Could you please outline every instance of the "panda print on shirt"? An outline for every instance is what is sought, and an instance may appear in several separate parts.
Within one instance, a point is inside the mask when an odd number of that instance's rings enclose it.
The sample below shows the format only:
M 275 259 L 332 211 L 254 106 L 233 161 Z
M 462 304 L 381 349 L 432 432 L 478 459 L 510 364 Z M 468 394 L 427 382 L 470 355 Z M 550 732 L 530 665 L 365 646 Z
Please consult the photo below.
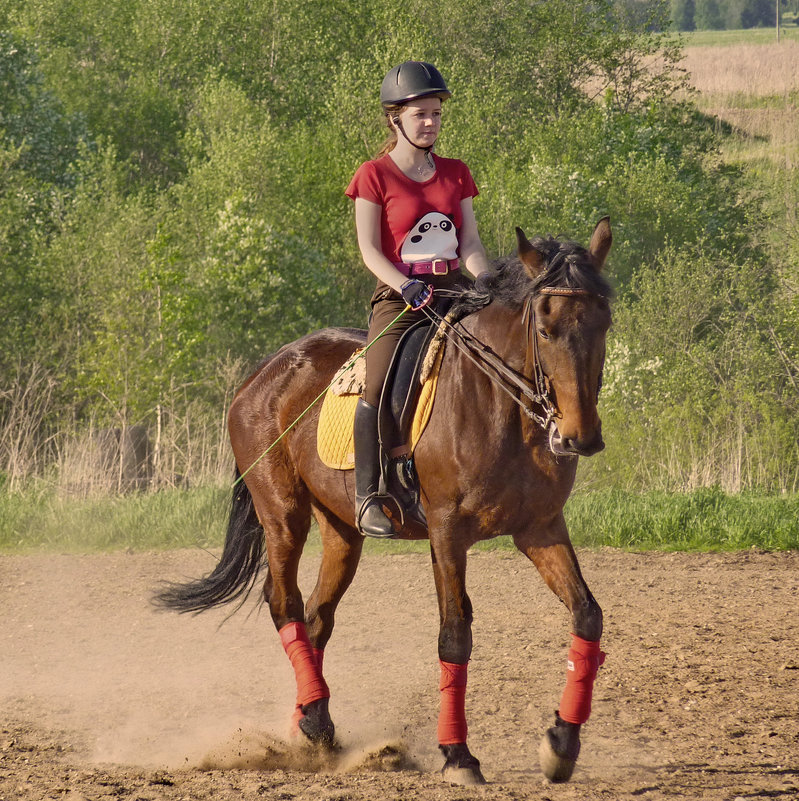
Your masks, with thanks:
M 400 256 L 404 263 L 412 263 L 442 259 L 448 260 L 457 258 L 458 239 L 455 226 L 451 219 L 442 213 L 438 212 L 429 212 L 420 219 L 409 232 L 402 245 Z

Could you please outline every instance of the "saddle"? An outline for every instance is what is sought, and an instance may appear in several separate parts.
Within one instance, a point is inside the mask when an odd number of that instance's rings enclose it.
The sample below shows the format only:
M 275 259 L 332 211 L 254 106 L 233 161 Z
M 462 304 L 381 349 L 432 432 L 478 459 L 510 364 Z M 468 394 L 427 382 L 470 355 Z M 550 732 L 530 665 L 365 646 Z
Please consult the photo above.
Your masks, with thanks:
M 388 456 L 393 458 L 410 453 L 411 428 L 414 414 L 422 385 L 422 374 L 431 341 L 437 329 L 429 320 L 421 320 L 405 332 L 398 343 L 390 363 L 380 400 L 378 429 L 381 448 Z
M 401 511 L 416 506 L 419 498 L 419 486 L 413 462 L 413 452 L 427 424 L 435 397 L 439 369 L 443 356 L 443 337 L 436 335 L 437 328 L 425 319 L 407 330 L 400 340 L 391 361 L 379 405 L 378 435 L 381 452 L 381 476 L 379 494 L 395 500 Z M 364 378 L 363 359 L 352 360 L 358 355 L 357 350 L 340 371 L 324 398 L 317 428 L 317 449 L 319 457 L 328 467 L 345 470 L 354 468 L 353 424 L 356 404 L 362 392 Z

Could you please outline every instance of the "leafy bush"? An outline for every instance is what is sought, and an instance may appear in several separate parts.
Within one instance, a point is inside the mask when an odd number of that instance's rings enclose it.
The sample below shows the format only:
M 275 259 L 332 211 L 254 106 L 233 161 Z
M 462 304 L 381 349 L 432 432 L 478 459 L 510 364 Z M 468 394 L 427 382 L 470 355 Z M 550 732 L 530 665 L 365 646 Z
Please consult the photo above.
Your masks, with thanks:
M 740 259 L 735 253 L 711 258 L 699 248 L 681 249 L 668 248 L 652 266 L 642 266 L 636 274 L 632 294 L 617 306 L 601 406 L 609 448 L 604 467 L 616 485 L 685 490 L 719 483 L 727 492 L 762 486 L 795 491 L 797 446 L 789 432 L 798 417 L 795 379 L 789 365 L 780 365 L 779 342 L 774 333 L 774 276 L 767 263 Z

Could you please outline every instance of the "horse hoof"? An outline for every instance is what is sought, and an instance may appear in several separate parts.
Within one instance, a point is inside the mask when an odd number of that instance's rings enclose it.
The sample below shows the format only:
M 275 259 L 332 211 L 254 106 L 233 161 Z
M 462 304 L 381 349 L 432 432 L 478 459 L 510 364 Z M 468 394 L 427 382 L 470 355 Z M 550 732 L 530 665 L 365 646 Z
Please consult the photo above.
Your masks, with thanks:
M 442 776 L 444 780 L 452 784 L 464 786 L 469 786 L 487 784 L 481 772 L 479 760 L 472 755 L 465 744 L 441 745 L 439 747 L 446 757 L 446 761 L 442 771 Z
M 556 714 L 556 725 L 548 729 L 541 742 L 539 749 L 539 762 L 542 770 L 547 779 L 554 783 L 562 783 L 568 781 L 571 777 L 580 752 L 579 725 L 565 722 Z
M 335 748 L 335 728 L 328 711 L 329 698 L 323 698 L 301 707 L 302 716 L 298 722 L 299 729 L 311 743 L 330 749 Z
M 539 749 L 539 763 L 542 771 L 547 779 L 554 783 L 563 783 L 569 781 L 573 773 L 576 763 L 576 759 L 571 759 L 559 756 L 555 751 L 550 741 L 548 732 L 542 739 Z
M 542 771 L 548 780 L 554 783 L 560 783 L 567 782 L 572 776 L 576 762 L 580 752 L 580 741 L 579 737 L 580 725 L 566 722 L 556 712 L 556 720 L 555 725 L 547 730 L 541 742 L 539 749 L 539 760 Z

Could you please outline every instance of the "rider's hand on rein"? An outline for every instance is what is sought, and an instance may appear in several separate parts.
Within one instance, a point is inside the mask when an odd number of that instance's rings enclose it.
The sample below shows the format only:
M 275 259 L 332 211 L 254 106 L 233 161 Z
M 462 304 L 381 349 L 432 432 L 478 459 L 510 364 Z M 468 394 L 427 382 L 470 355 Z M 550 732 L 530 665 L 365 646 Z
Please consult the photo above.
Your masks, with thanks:
M 433 288 L 418 279 L 410 279 L 401 286 L 401 294 L 406 303 L 414 310 L 422 309 L 430 303 L 433 297 Z

